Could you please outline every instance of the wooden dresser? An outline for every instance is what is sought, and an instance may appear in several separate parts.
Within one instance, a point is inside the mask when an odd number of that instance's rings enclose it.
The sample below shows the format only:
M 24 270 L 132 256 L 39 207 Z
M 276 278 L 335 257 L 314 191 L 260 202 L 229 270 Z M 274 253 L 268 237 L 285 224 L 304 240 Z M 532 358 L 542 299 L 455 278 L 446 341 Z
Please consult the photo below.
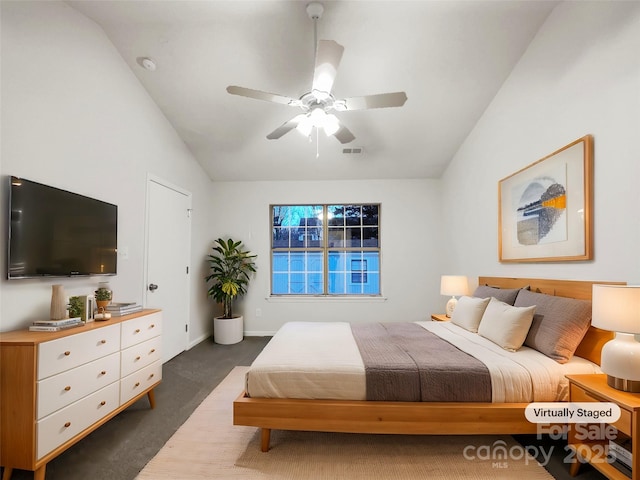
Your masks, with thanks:
M 3 480 L 9 480 L 14 468 L 34 471 L 34 480 L 45 480 L 45 464 L 146 394 L 153 409 L 155 401 L 152 391 L 162 379 L 162 356 L 161 352 L 162 314 L 160 310 L 144 310 L 135 314 L 99 321 L 57 332 L 32 332 L 25 330 L 0 333 L 0 465 L 5 467 Z

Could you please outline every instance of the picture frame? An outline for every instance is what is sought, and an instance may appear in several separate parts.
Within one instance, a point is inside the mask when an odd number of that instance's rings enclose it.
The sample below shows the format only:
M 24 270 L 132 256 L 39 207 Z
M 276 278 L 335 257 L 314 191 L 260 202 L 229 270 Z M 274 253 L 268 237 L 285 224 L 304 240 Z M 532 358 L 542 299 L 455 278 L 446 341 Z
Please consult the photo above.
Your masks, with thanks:
M 498 246 L 500 262 L 559 262 L 592 260 L 593 254 L 592 192 L 593 188 L 593 137 L 587 134 L 498 182 Z

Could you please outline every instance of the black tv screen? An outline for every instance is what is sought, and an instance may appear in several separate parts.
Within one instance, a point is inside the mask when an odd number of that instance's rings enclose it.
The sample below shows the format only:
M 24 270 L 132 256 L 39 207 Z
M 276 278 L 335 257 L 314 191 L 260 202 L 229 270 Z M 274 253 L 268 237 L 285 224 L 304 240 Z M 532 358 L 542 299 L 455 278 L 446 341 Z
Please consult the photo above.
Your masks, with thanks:
M 115 275 L 117 264 L 117 206 L 112 204 L 21 178 L 10 176 L 10 211 L 8 253 L 8 279 L 59 276 Z

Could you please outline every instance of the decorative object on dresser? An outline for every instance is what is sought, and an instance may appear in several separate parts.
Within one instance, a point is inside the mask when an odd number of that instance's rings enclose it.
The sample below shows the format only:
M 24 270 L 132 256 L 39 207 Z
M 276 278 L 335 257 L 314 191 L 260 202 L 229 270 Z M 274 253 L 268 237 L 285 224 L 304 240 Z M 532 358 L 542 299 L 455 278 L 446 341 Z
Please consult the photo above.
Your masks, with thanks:
M 243 340 L 243 316 L 233 316 L 232 305 L 235 298 L 245 294 L 250 278 L 250 274 L 256 271 L 254 260 L 256 256 L 245 250 L 242 242 L 231 239 L 225 240 L 218 238 L 212 248 L 215 253 L 208 256 L 211 272 L 204 280 L 212 283 L 208 291 L 208 295 L 223 306 L 223 315 L 214 319 L 214 342 L 221 344 L 234 344 Z
M 112 302 L 106 306 L 106 312 L 107 312 L 114 316 L 120 316 L 129 314 L 141 311 L 143 307 L 135 302 Z
M 95 301 L 95 297 L 92 295 L 83 295 L 78 297 L 82 300 L 83 308 L 81 317 L 84 323 L 94 321 L 95 309 L 96 306 Z
M 77 317 L 82 317 L 83 311 L 84 306 L 81 297 L 77 296 L 70 296 L 69 299 L 69 304 L 68 313 L 70 318 Z
M 97 312 L 94 316 L 95 320 L 107 320 L 111 318 L 111 314 L 107 312 L 106 309 L 112 298 L 112 291 L 104 287 L 99 287 L 95 292 L 95 299 L 97 307 Z
M 48 331 L 53 332 L 75 327 L 83 324 L 81 317 L 73 317 L 60 320 L 50 320 L 34 321 L 29 328 L 30 331 Z
M 440 295 L 452 296 L 446 304 L 446 316 L 450 317 L 457 304 L 456 296 L 466 295 L 468 292 L 468 281 L 466 276 L 452 275 L 442 275 L 441 280 Z
M 52 286 L 52 291 L 50 313 L 50 319 L 55 320 L 59 320 L 63 319 L 67 317 L 67 299 L 65 293 L 64 286 L 57 284 Z
M 3 479 L 9 480 L 13 469 L 34 470 L 34 480 L 44 480 L 47 463 L 145 395 L 153 408 L 155 404 L 154 389 L 162 379 L 162 358 L 161 354 L 162 314 L 161 310 L 145 310 L 138 313 L 118 318 L 106 324 L 94 322 L 63 331 L 47 332 L 30 332 L 26 330 L 1 333 L 0 342 L 0 418 L 0 463 L 5 469 Z
M 617 389 L 630 392 L 640 393 L 640 343 L 636 340 L 635 335 L 640 334 L 640 285 L 629 286 L 615 285 L 593 285 L 593 314 L 592 325 L 598 328 L 615 332 L 615 337 L 604 345 L 602 352 L 601 370 L 607 374 L 608 385 Z
M 587 134 L 536 162 L 499 181 L 499 200 L 498 237 L 499 261 L 504 262 L 529 262 L 589 260 L 593 258 L 592 191 L 593 137 Z

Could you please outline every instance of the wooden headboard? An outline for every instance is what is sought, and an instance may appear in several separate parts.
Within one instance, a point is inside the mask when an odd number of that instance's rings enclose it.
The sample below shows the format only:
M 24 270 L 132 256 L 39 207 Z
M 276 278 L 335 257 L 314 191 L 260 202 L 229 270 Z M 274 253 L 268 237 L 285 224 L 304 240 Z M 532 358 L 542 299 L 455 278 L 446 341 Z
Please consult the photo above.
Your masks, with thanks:
M 592 285 L 597 284 L 604 284 L 625 285 L 627 282 L 606 282 L 565 280 L 518 278 L 496 277 L 480 276 L 478 280 L 478 285 L 487 285 L 502 288 L 522 288 L 528 286 L 532 292 L 591 301 L 592 295 Z M 601 352 L 603 345 L 613 337 L 614 333 L 596 328 L 590 327 L 575 353 L 579 357 L 585 358 L 600 365 L 601 361 Z

